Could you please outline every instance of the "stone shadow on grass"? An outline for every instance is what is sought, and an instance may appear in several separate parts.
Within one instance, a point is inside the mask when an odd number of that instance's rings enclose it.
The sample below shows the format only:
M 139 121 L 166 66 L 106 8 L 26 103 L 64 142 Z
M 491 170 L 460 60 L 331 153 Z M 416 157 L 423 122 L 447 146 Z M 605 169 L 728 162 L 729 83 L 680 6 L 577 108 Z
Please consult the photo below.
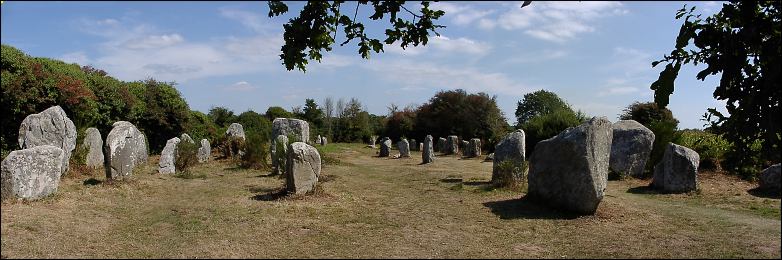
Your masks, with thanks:
M 757 187 L 747 191 L 749 194 L 758 197 L 775 199 L 779 199 L 782 198 L 782 193 L 779 191 L 770 190 L 759 188 L 761 187 Z
M 93 178 L 86 179 L 88 180 L 83 181 L 83 185 L 92 186 L 98 185 L 104 182 L 97 179 Z
M 441 179 L 440 182 L 447 183 L 460 183 L 464 180 L 462 178 L 448 177 L 447 178 Z
M 646 186 L 641 186 L 630 188 L 627 191 L 627 193 L 638 194 L 663 194 L 652 187 L 649 185 Z
M 483 205 L 489 208 L 496 215 L 503 219 L 577 219 L 580 215 L 575 213 L 567 212 L 555 209 L 542 205 L 542 203 L 527 196 L 521 198 L 498 201 L 488 202 L 483 203 Z
M 275 201 L 280 200 L 288 196 L 288 191 L 284 188 L 275 188 L 277 189 L 267 190 L 266 192 L 250 197 L 250 199 L 258 201 Z M 257 190 L 260 191 L 261 189 Z

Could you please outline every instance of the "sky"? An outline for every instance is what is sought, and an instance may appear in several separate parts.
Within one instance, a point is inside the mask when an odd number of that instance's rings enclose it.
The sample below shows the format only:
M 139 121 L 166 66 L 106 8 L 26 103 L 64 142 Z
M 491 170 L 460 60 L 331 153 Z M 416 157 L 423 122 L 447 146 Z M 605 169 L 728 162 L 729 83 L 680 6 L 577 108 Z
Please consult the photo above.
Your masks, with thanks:
M 591 116 L 605 116 L 615 122 L 624 108 L 636 101 L 653 101 L 653 91 L 648 88 L 664 67 L 652 68 L 651 63 L 672 51 L 682 20 L 675 20 L 676 9 L 696 5 L 699 14 L 710 15 L 720 10 L 722 2 L 535 2 L 521 9 L 521 2 L 437 2 L 431 6 L 447 12 L 437 23 L 444 25 L 426 46 L 402 48 L 386 44 L 384 53 L 372 53 L 369 60 L 360 58 L 356 40 L 325 54 L 321 63 L 310 61 L 306 73 L 297 70 L 287 71 L 279 59 L 284 23 L 299 13 L 304 2 L 289 3 L 290 13 L 269 19 L 267 2 L 23 2 L 5 1 L 2 5 L 1 42 L 19 49 L 32 56 L 52 58 L 102 69 L 122 81 L 134 81 L 149 78 L 177 83 L 177 87 L 192 109 L 204 112 L 215 106 L 227 107 L 237 114 L 249 110 L 264 113 L 269 106 L 302 107 L 308 97 L 321 104 L 326 97 L 360 100 L 369 113 L 385 115 L 392 103 L 399 107 L 422 105 L 440 90 L 463 89 L 470 93 L 484 92 L 497 98 L 498 105 L 511 125 L 516 123 L 514 112 L 524 94 L 543 89 L 556 93 L 575 108 Z M 725 104 L 712 98 L 720 74 L 701 81 L 694 78 L 703 67 L 690 65 L 682 67 L 669 107 L 680 122 L 679 128 L 703 128 L 702 115 L 712 106 L 726 114 Z M 369 20 L 370 6 L 361 6 L 357 19 L 364 23 L 370 36 L 384 40 L 383 33 L 389 22 Z M 355 11 L 355 2 L 347 2 L 341 8 Z M 420 6 L 416 1 L 405 4 L 412 10 Z M 345 38 L 340 28 L 336 42 L 341 43 Z

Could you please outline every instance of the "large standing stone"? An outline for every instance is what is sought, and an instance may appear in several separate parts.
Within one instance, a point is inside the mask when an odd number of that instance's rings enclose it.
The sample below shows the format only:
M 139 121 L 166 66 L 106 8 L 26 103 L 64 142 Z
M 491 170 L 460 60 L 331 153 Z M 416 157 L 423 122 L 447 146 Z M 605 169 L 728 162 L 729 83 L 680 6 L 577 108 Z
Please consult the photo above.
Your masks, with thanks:
M 410 146 L 409 142 L 405 139 L 404 138 L 398 142 L 397 145 L 398 148 L 400 153 L 400 157 L 410 157 Z
M 237 123 L 232 123 L 228 128 L 226 131 L 225 136 L 231 138 L 239 138 L 243 140 L 246 140 L 245 133 L 241 124 Z
M 654 174 L 651 186 L 664 192 L 671 193 L 679 193 L 691 191 L 697 189 L 697 171 L 699 164 L 700 158 L 698 153 L 686 147 L 669 143 L 662 159 L 655 167 Z
M 272 132 L 272 142 L 270 148 L 272 157 L 276 152 L 276 137 L 280 135 L 290 136 L 294 139 L 288 141 L 292 142 L 301 142 L 310 143 L 309 138 L 309 126 L 307 121 L 302 120 L 298 119 L 280 118 L 273 119 Z M 273 162 L 273 167 L 277 167 L 276 162 Z
M 474 139 L 470 139 L 469 143 L 467 146 L 465 154 L 466 157 L 477 157 L 481 155 L 481 143 L 480 139 L 476 138 L 472 138 Z
M 432 163 L 434 160 L 433 142 L 433 138 L 431 135 L 427 135 L 423 143 L 422 156 L 422 161 L 425 165 L 427 163 Z
M 390 155 L 390 151 L 392 143 L 390 139 L 388 137 L 384 137 L 381 143 L 379 157 L 387 157 Z
M 50 145 L 41 145 L 26 149 L 13 151 L 2 161 L 0 177 L 0 196 L 3 200 L 12 198 L 31 199 L 38 199 L 44 197 L 57 191 L 60 179 L 63 159 L 65 153 L 61 148 Z
M 419 149 L 418 148 L 418 144 L 416 140 L 417 139 L 410 139 L 409 146 L 411 151 L 412 151 L 421 150 Z
M 161 153 L 159 161 L 159 173 L 164 174 L 172 174 L 176 172 L 175 166 L 177 145 L 182 141 L 180 138 L 175 137 L 168 140 L 164 148 Z
M 50 145 L 58 147 L 62 149 L 64 153 L 61 164 L 62 168 L 61 170 L 62 176 L 66 174 L 69 167 L 69 162 L 72 152 L 76 146 L 77 132 L 74 124 L 67 116 L 64 110 L 59 106 L 53 106 L 39 113 L 28 115 L 22 122 L 19 129 L 18 141 L 20 148 L 26 149 L 42 145 Z
M 122 179 L 131 175 L 135 166 L 145 163 L 148 157 L 145 136 L 132 124 L 126 121 L 118 121 L 113 124 L 113 128 L 109 133 L 104 144 L 104 153 L 106 157 L 106 167 L 105 167 L 107 179 Z
M 780 163 L 771 166 L 765 169 L 760 173 L 759 180 L 759 185 L 761 189 L 776 191 L 780 191 L 782 185 L 780 177 L 780 173 L 781 169 Z
M 447 137 L 446 145 L 446 149 L 445 154 L 458 154 L 459 152 L 459 144 L 458 137 L 455 135 L 451 135 Z
M 304 194 L 314 189 L 317 184 L 321 169 L 321 158 L 318 152 L 314 147 L 302 142 L 294 142 L 288 146 L 286 168 L 286 184 L 288 193 L 300 194 Z
M 211 149 L 210 142 L 206 139 L 202 139 L 200 142 L 201 145 L 198 149 L 197 158 L 198 156 L 198 161 L 201 163 L 207 162 L 210 160 L 211 156 Z
M 186 133 L 183 133 L 180 137 L 180 141 L 184 142 L 188 142 L 192 144 L 195 144 L 194 140 Z
M 93 168 L 98 168 L 104 166 L 103 142 L 102 138 L 98 129 L 94 128 L 88 128 L 85 132 L 85 136 L 83 141 L 83 145 L 88 151 L 86 158 L 86 166 Z
M 528 178 L 529 196 L 565 210 L 586 214 L 594 214 L 603 197 L 607 183 L 612 136 L 611 122 L 604 117 L 595 117 L 576 127 L 570 128 L 551 138 L 538 143 L 530 158 L 530 165 Z
M 645 166 L 651 152 L 655 136 L 653 132 L 641 124 L 633 120 L 621 120 L 612 125 L 613 136 L 610 159 L 610 169 L 614 172 L 624 176 L 642 177 Z
M 284 173 L 286 168 L 287 156 L 289 141 L 287 136 L 283 135 L 278 135 L 275 139 L 275 144 L 276 146 L 275 151 L 279 151 L 278 153 L 272 154 L 272 159 L 273 163 L 272 172 L 273 175 Z
M 490 155 L 493 161 L 492 180 L 493 183 L 498 183 L 501 178 L 501 170 L 499 167 L 502 162 L 508 160 L 513 162 L 515 167 L 521 167 L 525 160 L 525 132 L 521 129 L 519 129 L 505 136 L 495 147 L 495 152 Z M 523 182 L 522 175 L 517 176 L 513 176 L 515 182 Z

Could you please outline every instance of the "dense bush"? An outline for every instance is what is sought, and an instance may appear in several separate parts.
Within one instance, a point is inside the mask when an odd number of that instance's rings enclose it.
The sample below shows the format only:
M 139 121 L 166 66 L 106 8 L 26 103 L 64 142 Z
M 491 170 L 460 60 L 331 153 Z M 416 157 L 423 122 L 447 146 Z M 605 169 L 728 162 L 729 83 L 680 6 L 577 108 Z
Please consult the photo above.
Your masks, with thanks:
M 216 143 L 224 133 L 219 131 L 220 128 L 214 123 L 208 115 L 203 113 L 199 111 L 191 111 L 190 114 L 189 122 L 186 128 L 186 132 L 190 133 L 191 137 L 197 142 L 204 138 L 208 139 L 212 143 Z
M 508 188 L 518 190 L 523 190 L 527 179 L 525 175 L 528 169 L 528 161 L 515 162 L 511 160 L 506 160 L 499 163 L 497 167 L 498 173 L 497 177 L 492 184 L 496 187 Z
M 175 169 L 180 173 L 189 173 L 189 169 L 193 166 L 198 162 L 197 155 L 199 145 L 185 141 L 181 141 L 176 145 L 175 164 Z
M 525 148 L 526 149 L 525 154 L 530 155 L 534 149 L 537 143 L 544 140 L 555 136 L 570 127 L 574 127 L 579 125 L 586 120 L 586 116 L 579 111 L 577 113 L 568 107 L 561 108 L 545 114 L 540 114 L 531 118 L 524 124 L 520 127 L 525 131 L 525 137 L 526 141 Z
M 246 141 L 244 146 L 245 150 L 243 155 L 241 155 L 239 164 L 241 167 L 255 169 L 269 169 L 270 166 L 267 160 L 269 149 L 269 142 L 264 141 L 266 137 L 257 132 L 246 132 Z
M 721 163 L 725 158 L 725 153 L 731 149 L 731 144 L 720 135 L 714 134 L 699 130 L 683 130 L 678 133 L 675 143 L 690 148 L 697 152 L 700 157 L 699 169 L 721 170 Z

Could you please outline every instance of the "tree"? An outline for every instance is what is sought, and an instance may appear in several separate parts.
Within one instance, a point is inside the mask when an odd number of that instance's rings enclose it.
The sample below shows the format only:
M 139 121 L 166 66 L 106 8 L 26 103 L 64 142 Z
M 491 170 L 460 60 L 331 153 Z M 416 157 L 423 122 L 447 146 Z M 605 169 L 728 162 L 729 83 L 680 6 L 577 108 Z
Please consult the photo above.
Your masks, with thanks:
M 215 124 L 219 127 L 226 127 L 232 123 L 236 123 L 236 117 L 233 112 L 227 108 L 223 107 L 212 107 L 209 111 L 208 115 Z
M 322 110 L 323 108 L 323 113 L 325 116 L 324 120 L 325 126 L 325 131 L 324 133 L 328 138 L 333 139 L 333 125 L 334 107 L 334 103 L 332 97 L 328 97 L 324 99 Z
M 634 120 L 650 129 L 654 133 L 655 137 L 650 155 L 649 160 L 646 164 L 646 169 L 647 175 L 651 173 L 654 167 L 662 158 L 669 142 L 674 142 L 677 138 L 677 130 L 679 121 L 674 117 L 671 111 L 667 108 L 658 106 L 655 102 L 634 102 L 624 109 L 620 117 L 621 120 Z
M 287 70 L 299 69 L 305 73 L 308 60 L 316 60 L 320 62 L 322 58 L 322 51 L 330 51 L 337 38 L 337 31 L 339 26 L 343 27 L 345 40 L 339 45 L 343 46 L 354 39 L 358 39 L 358 52 L 364 59 L 369 59 L 371 50 L 377 53 L 383 52 L 383 44 L 393 44 L 399 41 L 402 48 L 427 44 L 430 32 L 440 36 L 436 29 L 446 27 L 433 23 L 439 18 L 446 13 L 441 10 L 433 10 L 429 8 L 429 1 L 421 1 L 420 13 L 415 13 L 404 6 L 405 1 L 372 1 L 371 5 L 374 9 L 374 13 L 368 18 L 372 20 L 382 20 L 386 14 L 391 27 L 385 30 L 386 39 L 382 42 L 367 35 L 364 24 L 357 20 L 359 9 L 362 5 L 370 5 L 369 1 L 356 1 L 355 11 L 341 12 L 341 6 L 345 1 L 308 1 L 300 12 L 298 17 L 293 18 L 283 25 L 285 43 L 282 47 L 280 57 Z M 288 6 L 280 1 L 268 1 L 269 17 L 278 16 L 288 12 Z M 410 15 L 410 20 L 399 15 L 400 11 Z M 353 17 L 348 16 L 353 12 Z
M 677 37 L 674 50 L 660 60 L 653 62 L 652 67 L 664 62 L 668 63 L 650 88 L 655 91 L 655 102 L 662 107 L 668 106 L 670 96 L 674 91 L 674 82 L 682 65 L 703 63 L 708 66 L 697 74 L 696 78 L 702 80 L 711 75 L 721 74 L 720 82 L 713 94 L 714 98 L 726 101 L 726 106 L 729 116 L 721 114 L 714 108 L 708 109 L 704 118 L 723 132 L 725 139 L 733 143 L 734 149 L 728 152 L 727 157 L 734 158 L 733 162 L 728 162 L 728 169 L 746 176 L 756 172 L 760 162 L 758 158 L 773 162 L 779 162 L 782 151 L 782 136 L 779 120 L 781 114 L 780 101 L 782 97 L 780 51 L 782 47 L 780 5 L 780 1 L 742 1 L 723 4 L 721 11 L 704 19 L 694 14 L 695 6 L 688 10 L 686 5 L 675 14 L 677 19 L 685 18 Z M 762 149 L 760 154 L 753 150 L 753 145 L 760 140 Z M 694 48 L 689 48 L 691 42 Z
M 303 109 L 303 119 L 309 122 L 314 128 L 319 129 L 323 126 L 323 113 L 318 107 L 314 100 L 314 99 L 305 99 L 305 105 Z
M 146 109 L 139 123 L 138 128 L 147 136 L 149 149 L 156 153 L 161 151 L 165 145 L 167 140 L 183 133 L 190 117 L 190 108 L 184 99 L 176 88 L 174 88 L 175 83 L 160 82 L 153 79 L 148 79 L 142 82 L 146 86 L 145 99 Z
M 292 118 L 295 116 L 290 112 L 289 112 L 283 108 L 278 106 L 273 106 L 268 108 L 265 114 L 268 120 L 273 122 L 274 119 L 279 118 Z
M 559 109 L 569 109 L 569 105 L 554 93 L 544 90 L 539 90 L 534 92 L 525 94 L 523 100 L 519 101 L 515 113 L 517 120 L 517 128 L 525 124 L 529 120 L 538 115 L 547 114 Z

